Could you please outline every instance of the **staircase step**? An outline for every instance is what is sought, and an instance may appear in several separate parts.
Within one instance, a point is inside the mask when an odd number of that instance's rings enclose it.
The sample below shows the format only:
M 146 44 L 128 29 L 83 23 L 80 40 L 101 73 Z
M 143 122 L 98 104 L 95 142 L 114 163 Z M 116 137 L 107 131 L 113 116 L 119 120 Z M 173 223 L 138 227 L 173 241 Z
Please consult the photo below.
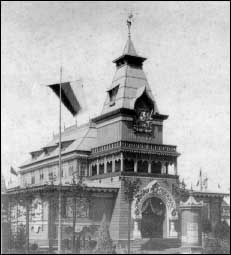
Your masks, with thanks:
M 141 249 L 144 250 L 150 250 L 154 251 L 155 250 L 159 251 L 174 248 L 179 248 L 180 246 L 180 240 L 178 239 L 166 239 L 152 238 L 154 239 L 150 239 L 144 243 L 142 245 Z

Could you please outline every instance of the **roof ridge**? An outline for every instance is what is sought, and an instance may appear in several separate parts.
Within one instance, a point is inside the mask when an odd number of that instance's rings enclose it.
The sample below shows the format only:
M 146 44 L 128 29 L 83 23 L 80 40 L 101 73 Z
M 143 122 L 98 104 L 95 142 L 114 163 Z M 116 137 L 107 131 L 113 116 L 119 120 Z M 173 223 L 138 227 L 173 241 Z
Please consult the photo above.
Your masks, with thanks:
M 61 133 L 61 135 L 64 135 L 68 133 L 69 132 L 83 128 L 88 126 L 91 124 L 88 122 L 86 123 L 84 123 L 78 126 L 75 125 L 77 124 L 68 127 L 64 129 Z M 58 134 L 56 134 L 55 133 L 54 138 L 56 138 L 60 135 Z M 75 127 L 77 128 L 74 128 Z

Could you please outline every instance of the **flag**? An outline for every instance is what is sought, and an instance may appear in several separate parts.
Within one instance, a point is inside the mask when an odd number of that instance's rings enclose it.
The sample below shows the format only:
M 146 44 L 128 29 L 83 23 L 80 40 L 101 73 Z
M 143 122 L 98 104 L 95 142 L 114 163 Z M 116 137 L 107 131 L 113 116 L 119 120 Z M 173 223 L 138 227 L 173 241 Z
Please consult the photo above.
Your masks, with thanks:
M 203 184 L 206 190 L 207 190 L 208 186 L 208 178 L 207 175 L 203 182 Z
M 219 185 L 218 183 L 218 189 L 222 188 L 221 187 L 220 183 Z
M 11 166 L 10 171 L 10 173 L 17 176 L 18 174 L 16 170 Z
M 61 83 L 61 100 L 65 107 L 70 111 L 73 116 L 75 116 L 82 110 L 86 108 L 85 98 L 84 95 L 83 90 L 83 86 L 82 82 L 78 80 L 79 81 L 67 82 Z M 60 83 L 56 84 L 48 85 L 59 98 L 60 96 Z
M 200 182 L 198 179 L 196 186 L 199 186 Z

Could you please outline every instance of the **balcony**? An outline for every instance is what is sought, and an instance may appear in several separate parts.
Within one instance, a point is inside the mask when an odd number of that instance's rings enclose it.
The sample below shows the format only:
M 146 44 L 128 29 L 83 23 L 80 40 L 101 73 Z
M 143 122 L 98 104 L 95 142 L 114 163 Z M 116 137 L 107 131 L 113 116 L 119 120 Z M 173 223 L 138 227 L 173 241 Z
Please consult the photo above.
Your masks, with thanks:
M 108 154 L 115 151 L 134 152 L 136 152 L 150 154 L 164 155 L 171 156 L 179 156 L 179 154 L 176 149 L 178 147 L 171 145 L 156 144 L 144 143 L 140 143 L 125 141 L 119 141 L 121 142 L 117 142 L 98 147 L 93 148 L 92 151 L 92 156 L 95 156 L 101 154 Z

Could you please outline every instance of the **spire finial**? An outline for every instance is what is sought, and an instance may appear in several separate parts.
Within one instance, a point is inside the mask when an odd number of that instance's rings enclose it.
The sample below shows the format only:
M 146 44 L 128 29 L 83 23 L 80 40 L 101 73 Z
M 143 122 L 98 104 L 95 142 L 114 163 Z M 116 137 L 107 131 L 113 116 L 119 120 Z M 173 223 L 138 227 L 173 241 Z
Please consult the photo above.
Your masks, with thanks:
M 131 12 L 128 16 L 127 22 L 128 30 L 128 37 L 131 38 L 131 28 L 133 15 Z

